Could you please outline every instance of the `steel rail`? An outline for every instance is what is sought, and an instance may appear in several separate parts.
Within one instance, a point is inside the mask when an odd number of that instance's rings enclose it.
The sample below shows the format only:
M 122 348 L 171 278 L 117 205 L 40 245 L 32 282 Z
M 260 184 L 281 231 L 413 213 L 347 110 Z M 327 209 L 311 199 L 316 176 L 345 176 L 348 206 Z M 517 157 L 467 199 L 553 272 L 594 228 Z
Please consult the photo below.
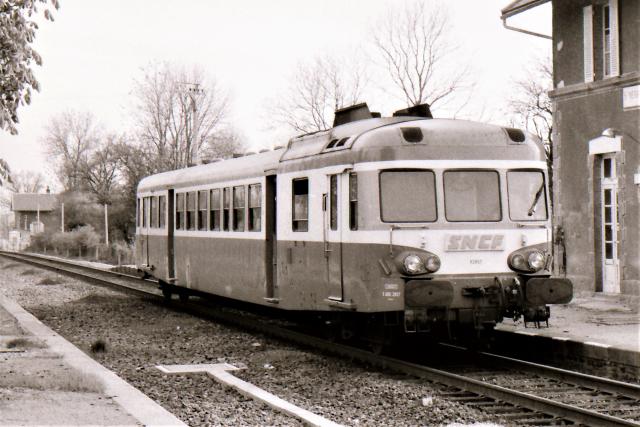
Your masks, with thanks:
M 364 350 L 319 338 L 264 322 L 257 322 L 252 318 L 247 318 L 192 302 L 179 302 L 179 307 L 188 308 L 190 312 L 206 318 L 210 318 L 291 342 L 321 350 L 325 353 L 348 358 L 362 362 L 378 368 L 390 370 L 434 382 L 454 387 L 534 411 L 556 417 L 550 421 L 568 420 L 573 422 L 590 426 L 640 426 L 639 423 L 581 408 L 499 386 L 449 372 L 377 354 Z M 8 257 L 12 259 L 74 275 L 78 277 L 86 277 L 103 285 L 120 287 L 124 285 L 67 269 L 78 267 L 83 270 L 109 274 L 129 278 L 136 277 L 87 266 L 79 266 L 72 262 L 27 254 L 0 252 L 0 256 Z M 132 290 L 139 293 L 161 297 L 160 292 L 126 286 L 127 290 Z M 64 264 L 67 268 L 56 267 L 48 264 Z M 505 363 L 510 358 L 504 358 Z

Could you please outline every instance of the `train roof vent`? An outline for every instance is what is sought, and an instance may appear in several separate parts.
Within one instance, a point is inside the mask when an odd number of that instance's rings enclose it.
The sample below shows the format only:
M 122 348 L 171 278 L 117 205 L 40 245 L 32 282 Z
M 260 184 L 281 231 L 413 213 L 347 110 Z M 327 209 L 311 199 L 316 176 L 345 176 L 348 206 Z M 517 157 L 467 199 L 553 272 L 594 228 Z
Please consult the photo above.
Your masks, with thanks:
M 401 130 L 404 139 L 409 143 L 420 143 L 423 139 L 423 135 L 422 130 L 418 127 L 402 127 Z
M 506 128 L 507 127 L 504 128 L 508 135 L 511 140 L 512 141 L 516 143 L 521 143 L 525 141 L 526 137 L 523 131 L 519 129 L 515 128 Z
M 339 109 L 335 111 L 333 127 L 360 120 L 372 118 L 373 117 L 366 103 L 362 103 Z
M 429 118 L 433 118 L 429 105 L 430 104 L 421 104 L 412 106 L 405 109 L 395 111 L 393 114 L 394 117 L 404 116 L 419 117 Z

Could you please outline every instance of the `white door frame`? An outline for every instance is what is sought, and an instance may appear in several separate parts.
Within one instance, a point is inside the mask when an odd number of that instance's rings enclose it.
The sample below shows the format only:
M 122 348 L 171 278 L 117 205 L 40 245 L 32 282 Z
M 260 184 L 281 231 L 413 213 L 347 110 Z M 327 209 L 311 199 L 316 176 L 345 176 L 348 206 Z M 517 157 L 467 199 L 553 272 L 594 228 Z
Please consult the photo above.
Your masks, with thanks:
M 618 197 L 618 183 L 615 156 L 615 153 L 602 154 L 601 160 L 600 189 L 600 195 L 602 203 L 601 213 L 600 230 L 602 238 L 601 254 L 602 280 L 602 291 L 606 293 L 620 293 L 620 266 L 618 248 L 619 250 L 619 230 Z

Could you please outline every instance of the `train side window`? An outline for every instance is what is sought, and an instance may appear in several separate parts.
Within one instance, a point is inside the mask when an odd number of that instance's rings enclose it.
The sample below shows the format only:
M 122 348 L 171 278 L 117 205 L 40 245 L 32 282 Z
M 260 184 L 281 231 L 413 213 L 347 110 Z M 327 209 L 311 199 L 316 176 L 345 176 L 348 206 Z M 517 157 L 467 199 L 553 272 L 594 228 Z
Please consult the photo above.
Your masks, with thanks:
M 296 179 L 292 181 L 292 230 L 296 232 L 304 232 L 308 231 L 308 192 L 309 194 L 308 178 L 304 178 L 300 179 Z
M 358 209 L 357 186 L 357 173 L 350 173 L 349 176 L 349 222 L 350 230 L 358 230 Z
M 137 198 L 136 201 L 136 226 L 140 228 L 141 222 L 140 218 L 141 214 L 140 198 Z
M 144 197 L 143 200 L 143 210 L 142 223 L 142 227 L 145 228 L 147 227 L 147 222 L 149 207 L 149 197 Z
M 166 196 L 159 196 L 158 222 L 159 228 L 165 228 L 166 208 Z
M 184 230 L 184 216 L 185 218 L 184 212 L 185 208 L 184 205 L 185 193 L 176 193 L 176 204 L 175 209 L 176 213 L 175 217 L 176 223 L 175 228 L 178 230 Z
M 195 222 L 196 218 L 196 192 L 188 192 L 186 195 L 186 230 L 195 230 L 196 224 Z
M 207 191 L 206 190 L 202 191 L 198 191 L 198 205 L 197 226 L 198 230 L 207 230 L 207 212 L 208 208 L 207 203 Z
M 158 228 L 158 197 L 154 195 L 151 199 L 150 220 L 150 227 L 153 228 Z
M 231 228 L 229 223 L 230 221 L 231 199 L 231 188 L 224 188 L 223 193 L 223 230 L 227 231 Z
M 220 189 L 211 189 L 210 192 L 210 225 L 210 230 L 218 231 L 221 229 L 220 216 L 221 203 L 220 196 Z
M 338 226 L 338 202 L 337 198 L 338 192 L 338 179 L 337 175 L 331 175 L 330 178 L 330 230 L 337 230 Z
M 233 188 L 233 211 L 234 215 L 233 222 L 233 231 L 244 231 L 245 207 L 245 186 L 237 186 Z
M 249 231 L 261 231 L 261 184 L 254 184 L 249 186 L 249 210 L 248 212 L 249 216 L 248 223 Z

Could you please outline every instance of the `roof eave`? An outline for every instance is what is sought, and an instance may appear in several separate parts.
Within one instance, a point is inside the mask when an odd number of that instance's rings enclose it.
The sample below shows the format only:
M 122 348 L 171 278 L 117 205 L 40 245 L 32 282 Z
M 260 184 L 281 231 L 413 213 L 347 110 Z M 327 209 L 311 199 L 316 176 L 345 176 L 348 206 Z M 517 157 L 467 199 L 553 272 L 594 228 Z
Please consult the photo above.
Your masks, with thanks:
M 543 4 L 548 2 L 551 0 L 530 0 L 528 1 L 518 0 L 513 2 L 501 10 L 501 19 L 504 20 L 508 18 L 516 15 Z

